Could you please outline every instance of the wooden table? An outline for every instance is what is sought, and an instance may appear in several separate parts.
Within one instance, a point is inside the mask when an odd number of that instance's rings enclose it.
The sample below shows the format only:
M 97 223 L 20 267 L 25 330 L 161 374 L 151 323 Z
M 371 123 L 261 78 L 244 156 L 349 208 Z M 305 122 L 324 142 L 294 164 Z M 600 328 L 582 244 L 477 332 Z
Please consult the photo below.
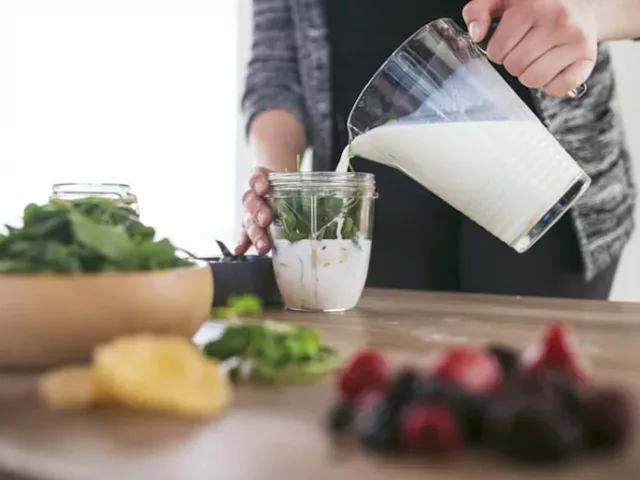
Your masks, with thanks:
M 122 410 L 108 410 L 83 413 L 50 412 L 40 405 L 34 393 L 34 376 L 3 374 L 0 378 L 0 465 L 9 471 L 38 478 L 58 480 L 103 480 L 126 479 L 155 480 L 288 480 L 476 479 L 557 478 L 571 480 L 604 479 L 628 480 L 640 479 L 640 441 L 620 458 L 590 462 L 553 474 L 537 472 L 528 476 L 490 460 L 468 457 L 446 466 L 385 461 L 366 456 L 354 446 L 335 445 L 326 433 L 322 422 L 333 395 L 330 383 L 308 387 L 274 388 L 240 388 L 233 409 L 217 422 L 201 424 Z M 328 341 L 346 354 L 365 345 L 383 348 L 396 363 L 427 363 L 435 350 L 453 343 L 480 344 L 499 341 L 523 347 L 534 341 L 547 321 L 560 319 L 574 325 L 599 378 L 626 384 L 640 397 L 640 305 L 631 304 L 529 299 L 369 290 L 357 310 L 344 314 L 309 314 L 270 312 L 273 319 L 316 326 Z

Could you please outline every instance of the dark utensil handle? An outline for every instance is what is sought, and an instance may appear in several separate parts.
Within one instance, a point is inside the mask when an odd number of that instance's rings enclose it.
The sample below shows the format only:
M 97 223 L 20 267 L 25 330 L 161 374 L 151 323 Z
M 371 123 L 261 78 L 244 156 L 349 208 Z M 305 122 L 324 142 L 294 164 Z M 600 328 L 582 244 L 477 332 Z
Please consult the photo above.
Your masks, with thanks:
M 495 17 L 497 18 L 493 18 L 487 34 L 483 40 L 477 44 L 481 51 L 486 54 L 489 42 L 493 36 L 498 26 L 501 19 L 500 17 Z M 573 98 L 581 98 L 587 91 L 587 85 L 584 83 L 567 93 L 566 96 Z

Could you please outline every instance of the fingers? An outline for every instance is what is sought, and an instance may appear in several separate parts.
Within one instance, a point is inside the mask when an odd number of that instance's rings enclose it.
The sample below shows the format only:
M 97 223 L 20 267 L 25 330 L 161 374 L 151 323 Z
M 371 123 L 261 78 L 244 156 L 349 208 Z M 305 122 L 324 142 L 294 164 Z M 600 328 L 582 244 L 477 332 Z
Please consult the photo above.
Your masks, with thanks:
M 257 224 L 253 216 L 250 212 L 246 212 L 243 223 L 246 235 L 249 239 L 250 243 L 254 245 L 258 253 L 262 255 L 268 252 L 270 247 L 269 237 L 265 228 Z
M 249 213 L 255 221 L 260 227 L 265 228 L 271 223 L 271 211 L 265 200 L 252 189 L 248 189 L 243 196 L 243 204 L 245 211 Z
M 580 7 L 572 3 L 550 0 L 473 0 L 464 7 L 463 16 L 475 41 L 485 38 L 492 17 L 500 15 L 501 19 L 487 47 L 487 55 L 494 63 L 503 64 L 508 72 L 519 79 L 528 88 L 543 89 L 551 95 L 564 96 L 586 81 L 594 67 L 597 56 L 597 26 L 594 10 L 585 5 Z
M 234 250 L 235 255 L 244 255 L 247 251 L 251 245 L 251 242 L 246 232 L 243 232 L 240 240 L 235 248 L 235 252 Z
M 257 195 L 262 196 L 266 195 L 268 188 L 268 170 L 261 167 L 256 167 L 252 172 L 250 176 L 249 183 L 250 188 L 254 190 Z
M 573 63 L 550 82 L 544 86 L 544 89 L 548 94 L 556 96 L 562 96 L 566 95 L 572 90 L 576 88 L 580 85 L 586 82 L 593 68 L 593 62 L 584 60 Z
M 576 51 L 581 46 L 571 45 L 563 45 L 554 48 L 531 64 L 519 77 L 520 82 L 529 88 L 543 88 L 547 90 L 546 86 L 551 86 L 553 90 L 547 92 L 553 95 L 562 96 L 585 81 L 588 77 L 593 64 L 587 60 L 580 62 L 582 67 L 579 72 L 576 68 L 567 69 L 574 64 L 579 55 Z M 561 92 L 557 89 L 565 89 Z
M 235 249 L 236 255 L 244 254 L 253 243 L 259 254 L 266 254 L 270 248 L 270 242 L 267 229 L 272 220 L 271 209 L 263 197 L 267 194 L 269 185 L 268 178 L 269 170 L 259 167 L 252 171 L 249 180 L 249 187 L 242 196 L 242 202 L 245 212 L 243 220 L 243 233 L 240 240 Z
M 533 23 L 531 17 L 522 9 L 513 8 L 505 12 L 500 22 L 487 47 L 487 55 L 490 60 L 497 64 L 502 64 L 507 56 L 512 52 L 527 35 L 533 27 Z
M 483 40 L 489 29 L 492 17 L 498 16 L 502 15 L 508 4 L 508 0 L 471 0 L 463 9 L 462 14 L 470 35 L 475 42 Z
M 504 58 L 503 64 L 506 70 L 512 75 L 519 78 L 527 69 L 532 64 L 541 57 L 546 54 L 556 46 L 551 33 L 547 28 L 535 28 Z

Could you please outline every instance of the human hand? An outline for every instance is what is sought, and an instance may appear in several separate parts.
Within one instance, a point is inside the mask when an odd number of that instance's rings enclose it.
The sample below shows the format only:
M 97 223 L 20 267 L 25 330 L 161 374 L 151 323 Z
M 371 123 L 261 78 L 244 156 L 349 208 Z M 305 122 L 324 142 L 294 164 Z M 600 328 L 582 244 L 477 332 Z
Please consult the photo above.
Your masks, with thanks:
M 594 0 L 471 0 L 463 10 L 463 15 L 471 36 L 477 42 L 481 41 L 488 32 L 492 17 L 500 16 L 501 20 L 487 47 L 487 55 L 492 62 L 503 65 L 507 71 L 528 88 L 541 89 L 554 96 L 564 96 L 585 82 L 594 68 L 597 56 L 597 30 L 596 7 Z
M 243 218 L 243 232 L 240 241 L 235 249 L 235 255 L 243 255 L 248 249 L 253 244 L 260 255 L 266 254 L 271 248 L 269 236 L 267 232 L 267 228 L 272 220 L 271 210 L 264 198 L 268 190 L 268 176 L 269 170 L 259 167 L 252 172 L 249 181 L 249 187 L 243 195 L 242 200 L 245 212 Z

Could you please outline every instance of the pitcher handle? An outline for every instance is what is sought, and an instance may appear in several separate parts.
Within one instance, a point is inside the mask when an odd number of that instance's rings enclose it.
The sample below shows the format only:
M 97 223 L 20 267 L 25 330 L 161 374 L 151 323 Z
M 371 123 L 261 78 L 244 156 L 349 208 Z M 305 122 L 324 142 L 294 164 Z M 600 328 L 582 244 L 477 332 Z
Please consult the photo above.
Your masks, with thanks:
M 500 17 L 495 17 L 492 21 L 486 36 L 482 41 L 477 44 L 478 48 L 486 55 L 488 44 L 496 30 L 498 26 L 501 19 Z M 576 99 L 581 98 L 587 91 L 587 86 L 585 82 L 574 89 L 568 92 L 565 96 Z

